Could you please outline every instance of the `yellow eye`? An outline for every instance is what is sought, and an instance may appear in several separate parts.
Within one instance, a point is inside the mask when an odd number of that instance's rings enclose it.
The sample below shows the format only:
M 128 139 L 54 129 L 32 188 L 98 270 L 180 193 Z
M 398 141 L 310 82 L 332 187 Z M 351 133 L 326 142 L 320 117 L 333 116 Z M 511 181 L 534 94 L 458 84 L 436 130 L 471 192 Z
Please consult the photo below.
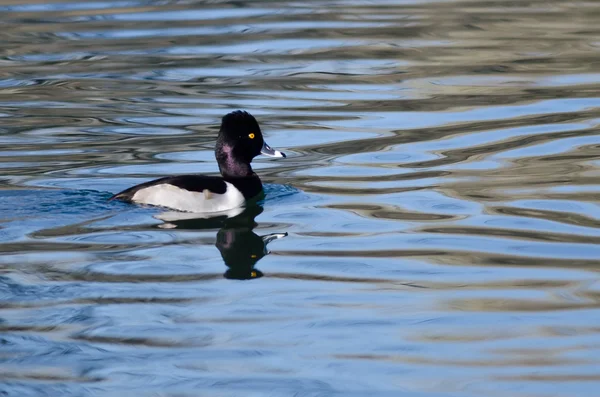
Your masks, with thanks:
M 255 134 L 253 133 L 251 133 L 247 136 L 251 139 L 254 139 L 255 138 Z

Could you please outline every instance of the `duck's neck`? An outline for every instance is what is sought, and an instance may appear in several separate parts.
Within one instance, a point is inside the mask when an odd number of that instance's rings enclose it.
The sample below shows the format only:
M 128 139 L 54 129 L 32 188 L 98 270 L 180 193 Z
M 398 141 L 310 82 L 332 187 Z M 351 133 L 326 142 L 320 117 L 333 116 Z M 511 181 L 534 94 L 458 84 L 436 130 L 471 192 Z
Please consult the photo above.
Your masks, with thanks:
M 231 147 L 227 146 L 222 146 L 215 153 L 221 174 L 226 178 L 241 178 L 253 176 L 254 173 L 250 164 L 239 160 L 234 155 Z

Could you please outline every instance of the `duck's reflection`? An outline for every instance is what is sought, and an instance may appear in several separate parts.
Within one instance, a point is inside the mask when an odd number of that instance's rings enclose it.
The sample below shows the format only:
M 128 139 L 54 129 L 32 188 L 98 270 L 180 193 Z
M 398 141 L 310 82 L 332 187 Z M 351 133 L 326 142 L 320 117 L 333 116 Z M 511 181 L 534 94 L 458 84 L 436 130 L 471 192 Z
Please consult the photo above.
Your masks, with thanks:
M 165 212 L 155 217 L 166 222 L 159 227 L 166 228 L 189 229 L 209 229 L 220 228 L 217 234 L 216 245 L 228 269 L 223 276 L 229 279 L 245 280 L 263 277 L 263 273 L 255 267 L 256 263 L 270 252 L 267 248 L 267 244 L 274 240 L 285 237 L 288 233 L 276 233 L 259 236 L 253 230 L 257 225 L 254 218 L 264 211 L 260 205 L 253 205 L 248 207 L 234 210 L 216 217 L 205 218 L 200 214 L 193 214 L 173 212 Z

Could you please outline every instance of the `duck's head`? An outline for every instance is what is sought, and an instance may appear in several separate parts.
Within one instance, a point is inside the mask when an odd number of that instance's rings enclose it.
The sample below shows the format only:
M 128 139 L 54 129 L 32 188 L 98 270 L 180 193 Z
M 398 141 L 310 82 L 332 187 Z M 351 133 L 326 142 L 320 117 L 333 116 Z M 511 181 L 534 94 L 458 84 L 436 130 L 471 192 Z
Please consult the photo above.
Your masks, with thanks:
M 261 154 L 272 157 L 286 158 L 285 154 L 272 148 L 265 142 L 259 125 L 255 118 L 247 112 L 239 110 L 227 114 L 223 117 L 215 150 L 217 159 L 223 171 L 223 166 L 235 167 L 237 162 L 237 166 L 249 165 L 253 158 Z

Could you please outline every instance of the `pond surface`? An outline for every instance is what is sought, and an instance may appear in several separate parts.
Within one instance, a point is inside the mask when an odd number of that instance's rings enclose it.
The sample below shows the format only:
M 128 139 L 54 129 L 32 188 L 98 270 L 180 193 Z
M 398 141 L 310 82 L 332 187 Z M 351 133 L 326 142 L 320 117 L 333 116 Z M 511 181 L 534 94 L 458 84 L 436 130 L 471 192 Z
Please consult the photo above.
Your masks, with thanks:
M 9 0 L 0 2 L 0 392 L 4 396 L 424 396 L 596 397 L 600 387 L 600 1 L 519 0 L 261 1 L 73 1 Z M 231 218 L 182 219 L 162 210 L 106 201 L 112 193 L 155 177 L 185 173 L 217 173 L 213 149 L 221 115 L 242 108 L 256 116 L 270 145 L 289 154 L 286 160 L 257 159 L 254 166 L 266 185 L 266 199 Z

